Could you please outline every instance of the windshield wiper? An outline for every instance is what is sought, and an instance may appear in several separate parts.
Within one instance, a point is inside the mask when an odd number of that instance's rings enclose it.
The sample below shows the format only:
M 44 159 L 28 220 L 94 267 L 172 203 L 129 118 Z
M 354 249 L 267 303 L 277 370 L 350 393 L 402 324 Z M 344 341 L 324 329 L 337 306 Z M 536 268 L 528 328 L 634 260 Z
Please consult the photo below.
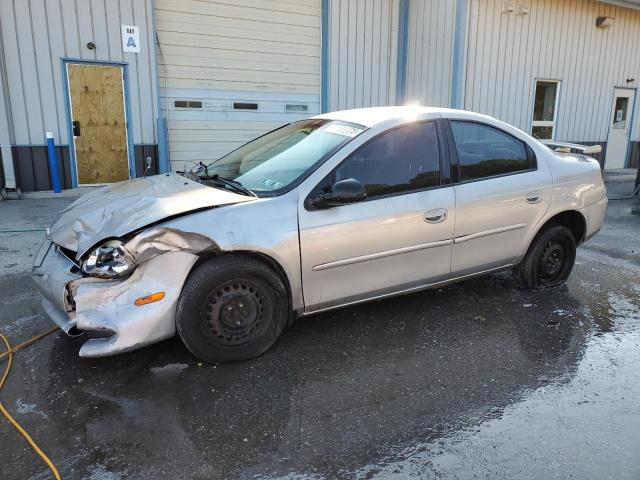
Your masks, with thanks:
M 209 175 L 202 178 L 204 180 L 210 180 L 217 181 L 237 192 L 246 195 L 258 198 L 257 194 L 243 185 L 239 182 L 221 176 L 217 174 Z

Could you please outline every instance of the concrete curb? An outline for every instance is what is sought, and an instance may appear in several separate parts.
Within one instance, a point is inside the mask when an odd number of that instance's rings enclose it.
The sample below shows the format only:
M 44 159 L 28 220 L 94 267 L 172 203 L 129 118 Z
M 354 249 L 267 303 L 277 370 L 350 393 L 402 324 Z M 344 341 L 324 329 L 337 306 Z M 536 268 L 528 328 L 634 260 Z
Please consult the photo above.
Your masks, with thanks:
M 23 198 L 39 199 L 56 198 L 79 197 L 85 194 L 95 190 L 102 187 L 79 187 L 74 189 L 62 190 L 59 194 L 52 191 L 50 191 L 22 192 Z
M 612 176 L 604 175 L 604 179 L 605 183 L 629 182 L 634 182 L 636 179 L 636 174 L 634 173 L 635 174 L 630 174 L 618 175 Z

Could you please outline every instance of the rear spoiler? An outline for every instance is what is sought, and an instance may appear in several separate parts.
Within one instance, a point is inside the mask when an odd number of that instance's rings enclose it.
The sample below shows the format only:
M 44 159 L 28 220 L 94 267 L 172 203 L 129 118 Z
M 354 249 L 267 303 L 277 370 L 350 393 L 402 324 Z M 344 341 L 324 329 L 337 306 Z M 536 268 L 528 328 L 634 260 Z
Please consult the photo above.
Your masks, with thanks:
M 576 150 L 585 155 L 601 153 L 602 149 L 601 145 L 595 145 L 589 146 L 562 142 L 558 142 L 550 140 L 541 140 L 541 142 L 553 150 L 557 152 L 564 153 L 571 153 L 571 150 Z

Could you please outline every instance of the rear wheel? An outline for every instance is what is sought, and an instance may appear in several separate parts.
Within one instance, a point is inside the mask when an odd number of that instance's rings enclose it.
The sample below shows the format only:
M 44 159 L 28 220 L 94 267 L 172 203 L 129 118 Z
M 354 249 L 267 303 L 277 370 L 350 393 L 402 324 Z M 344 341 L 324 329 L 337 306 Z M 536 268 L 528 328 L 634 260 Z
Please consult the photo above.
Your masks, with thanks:
M 523 287 L 531 289 L 542 289 L 553 288 L 563 284 L 568 278 L 572 270 L 575 261 L 576 243 L 571 230 L 562 225 L 555 224 L 546 228 L 537 234 L 522 262 L 513 269 L 515 282 Z
M 231 362 L 245 360 L 259 356 L 272 346 L 282 331 L 288 316 L 288 295 L 280 277 L 270 268 L 258 260 L 242 256 L 229 255 L 215 258 L 199 266 L 187 280 L 178 302 L 176 324 L 178 332 L 188 349 L 196 356 L 208 362 Z

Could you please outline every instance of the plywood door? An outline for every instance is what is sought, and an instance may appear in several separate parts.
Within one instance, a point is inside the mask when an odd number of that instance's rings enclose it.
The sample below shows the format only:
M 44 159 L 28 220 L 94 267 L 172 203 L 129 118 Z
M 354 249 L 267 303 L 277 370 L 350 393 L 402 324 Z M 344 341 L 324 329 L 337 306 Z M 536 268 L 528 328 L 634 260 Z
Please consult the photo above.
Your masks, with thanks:
M 121 66 L 67 64 L 72 121 L 76 123 L 75 150 L 78 184 L 95 184 L 116 182 L 129 179 L 129 169 L 123 81 L 123 70 Z

